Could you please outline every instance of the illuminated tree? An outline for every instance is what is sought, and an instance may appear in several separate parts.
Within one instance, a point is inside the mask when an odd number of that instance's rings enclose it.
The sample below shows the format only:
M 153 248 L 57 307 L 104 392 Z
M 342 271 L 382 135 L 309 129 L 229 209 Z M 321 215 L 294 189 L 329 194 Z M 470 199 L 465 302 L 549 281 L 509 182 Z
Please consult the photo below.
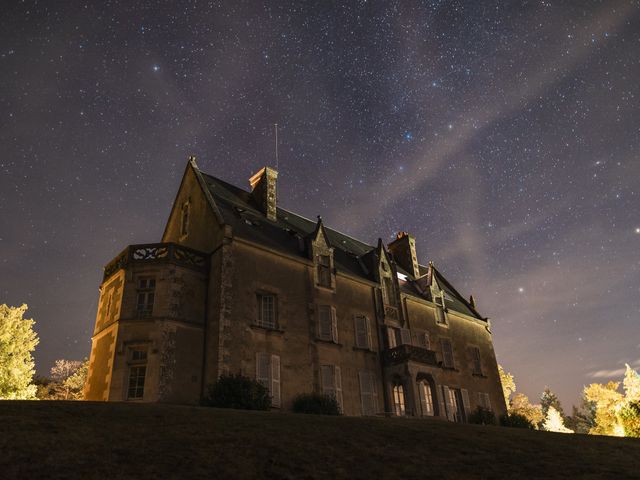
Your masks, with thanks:
M 509 414 L 516 414 L 521 415 L 528 419 L 530 423 L 536 427 L 541 424 L 544 418 L 540 405 L 532 405 L 527 396 L 521 393 L 519 393 L 514 395 L 511 401 L 511 405 L 509 408 Z
M 629 402 L 617 410 L 617 417 L 622 428 L 624 436 L 640 438 L 640 402 Z
M 30 319 L 23 319 L 23 315 L 28 308 L 26 304 L 19 307 L 10 307 L 5 304 L 0 304 L 0 399 L 30 399 L 35 398 L 36 386 L 31 384 L 34 373 L 34 361 L 31 353 L 39 342 L 37 335 L 33 330 L 34 320 Z
M 82 394 L 88 371 L 88 360 L 80 361 L 74 360 L 58 359 L 55 363 L 51 370 L 51 380 L 45 379 L 40 379 L 41 384 L 38 391 L 38 398 L 49 400 L 77 400 L 82 398 Z
M 507 408 L 510 406 L 510 395 L 516 391 L 516 387 L 513 375 L 507 372 L 505 372 L 502 366 L 498 364 L 498 369 L 504 397 Z
M 624 435 L 624 430 L 617 417 L 616 411 L 624 404 L 624 398 L 622 394 L 618 392 L 619 383 L 611 381 L 605 385 L 599 384 L 592 384 L 586 387 L 583 394 L 585 399 L 595 403 L 596 412 L 595 417 L 595 426 L 589 430 L 589 434 L 612 435 L 620 436 Z
M 541 396 L 540 402 L 542 409 L 542 413 L 545 418 L 547 417 L 548 408 L 553 407 L 564 419 L 564 413 L 560 401 L 554 392 L 552 392 L 550 388 L 546 386 Z
M 640 376 L 637 371 L 633 369 L 626 363 L 626 369 L 625 376 L 623 382 L 625 393 L 625 401 L 630 402 L 640 402 Z
M 547 415 L 542 425 L 544 430 L 553 432 L 566 433 L 574 433 L 573 430 L 566 428 L 564 424 L 562 416 L 558 410 L 554 406 L 550 405 L 547 411 Z

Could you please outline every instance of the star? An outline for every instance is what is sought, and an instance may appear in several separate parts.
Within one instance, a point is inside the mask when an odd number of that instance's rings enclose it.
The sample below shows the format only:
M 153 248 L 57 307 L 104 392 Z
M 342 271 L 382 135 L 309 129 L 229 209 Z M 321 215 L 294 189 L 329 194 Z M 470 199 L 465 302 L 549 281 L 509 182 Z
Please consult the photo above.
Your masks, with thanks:
M 155 66 L 154 64 L 152 68 L 154 72 L 158 72 L 160 70 L 160 66 L 156 64 Z
M 635 229 L 635 233 L 638 234 L 640 234 L 640 227 L 636 227 Z

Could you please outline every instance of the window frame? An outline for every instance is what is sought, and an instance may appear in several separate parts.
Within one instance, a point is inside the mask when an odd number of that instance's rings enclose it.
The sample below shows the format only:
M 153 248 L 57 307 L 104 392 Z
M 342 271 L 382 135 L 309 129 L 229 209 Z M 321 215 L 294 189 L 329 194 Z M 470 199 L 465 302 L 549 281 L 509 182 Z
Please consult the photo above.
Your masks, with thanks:
M 372 350 L 372 335 L 369 317 L 365 315 L 359 314 L 354 314 L 354 327 L 355 343 L 356 347 L 361 349 Z M 364 338 L 364 343 L 361 342 Z
M 317 305 L 317 327 L 316 334 L 318 339 L 324 341 L 338 343 L 338 331 L 336 310 L 334 306 L 326 304 Z M 328 314 L 328 318 L 324 317 L 326 311 Z
M 157 283 L 155 276 L 149 275 L 142 275 L 137 277 L 136 286 L 136 315 L 143 318 L 152 316 L 155 303 L 155 291 Z
M 278 329 L 278 314 L 277 316 L 278 308 L 277 309 L 278 301 L 278 296 L 271 292 L 256 292 L 257 312 L 254 325 L 262 328 L 274 330 Z M 271 321 L 267 321 L 264 316 L 265 310 L 265 303 L 268 299 L 270 302 L 270 311 Z
M 455 369 L 455 362 L 453 350 L 453 346 L 450 338 L 441 338 L 440 340 L 442 355 L 443 361 L 442 359 L 442 364 L 444 368 Z M 447 358 L 450 358 L 450 362 L 447 361 Z M 444 346 L 447 345 L 447 348 Z

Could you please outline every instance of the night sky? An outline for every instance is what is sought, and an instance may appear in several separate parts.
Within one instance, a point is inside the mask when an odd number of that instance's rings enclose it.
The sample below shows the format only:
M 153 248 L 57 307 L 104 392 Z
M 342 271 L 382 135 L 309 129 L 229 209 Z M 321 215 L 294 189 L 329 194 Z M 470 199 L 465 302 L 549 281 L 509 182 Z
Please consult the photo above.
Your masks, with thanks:
M 498 362 L 515 375 L 518 389 L 535 401 L 548 384 L 569 408 L 585 384 L 623 378 L 624 361 L 640 368 L 640 4 L 636 1 L 514 2 L 346 1 L 334 2 L 236 1 L 220 2 L 3 2 L 0 30 L 0 303 L 28 304 L 41 341 L 35 355 L 39 372 L 47 374 L 55 359 L 88 356 L 103 266 L 128 244 L 159 241 L 189 155 L 196 155 L 201 170 L 248 189 L 248 177 L 266 164 L 274 165 L 274 123 L 279 123 L 279 205 L 311 218 L 321 214 L 326 224 L 374 245 L 379 236 L 388 243 L 401 230 L 415 235 L 420 263 L 432 260 L 462 294 L 475 296 L 480 313 L 491 317 Z

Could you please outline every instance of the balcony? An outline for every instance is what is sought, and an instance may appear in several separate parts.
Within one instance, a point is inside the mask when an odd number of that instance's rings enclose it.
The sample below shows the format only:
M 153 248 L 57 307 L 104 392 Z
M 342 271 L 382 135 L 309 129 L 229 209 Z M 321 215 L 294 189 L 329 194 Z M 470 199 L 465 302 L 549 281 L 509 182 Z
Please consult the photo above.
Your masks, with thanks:
M 173 263 L 188 268 L 206 273 L 208 269 L 208 255 L 193 249 L 172 243 L 156 243 L 152 244 L 131 245 L 126 248 L 110 262 L 105 266 L 104 271 L 103 282 L 113 275 L 117 271 L 134 264 Z
M 438 366 L 436 358 L 436 354 L 434 351 L 406 344 L 394 348 L 383 351 L 383 361 L 385 366 L 395 365 L 411 361 L 428 365 Z

